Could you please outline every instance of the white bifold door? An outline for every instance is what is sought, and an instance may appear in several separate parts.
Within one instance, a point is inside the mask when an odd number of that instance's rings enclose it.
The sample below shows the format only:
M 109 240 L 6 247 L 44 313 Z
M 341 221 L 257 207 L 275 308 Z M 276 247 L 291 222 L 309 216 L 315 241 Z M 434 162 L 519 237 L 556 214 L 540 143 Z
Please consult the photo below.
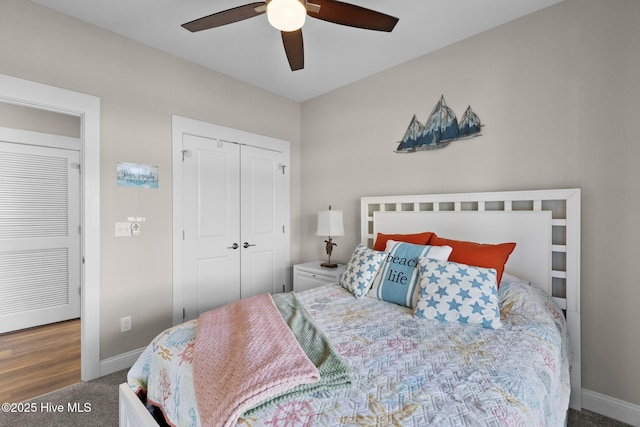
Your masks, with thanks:
M 203 312 L 236 300 L 263 293 L 282 292 L 285 281 L 284 250 L 285 246 L 284 221 L 284 210 L 285 170 L 281 152 L 247 145 L 204 137 L 183 134 L 183 290 L 183 320 L 195 318 Z
M 20 138 L 32 139 L 35 144 L 49 144 L 53 146 L 31 145 L 15 142 L 5 136 L 5 128 L 0 133 L 0 333 L 80 317 L 80 279 L 81 273 L 79 189 L 80 185 L 79 150 L 56 148 L 55 145 L 65 146 L 70 138 L 16 131 Z

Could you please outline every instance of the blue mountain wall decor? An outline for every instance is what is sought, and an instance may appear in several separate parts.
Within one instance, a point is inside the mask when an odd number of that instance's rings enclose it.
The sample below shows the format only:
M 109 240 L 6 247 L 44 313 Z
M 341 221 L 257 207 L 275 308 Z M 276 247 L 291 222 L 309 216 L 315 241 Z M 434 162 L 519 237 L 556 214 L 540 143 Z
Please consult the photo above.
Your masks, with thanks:
M 428 118 L 425 125 L 419 122 L 415 113 L 408 127 L 402 140 L 397 147 L 396 152 L 402 153 L 429 150 L 446 147 L 452 141 L 458 139 L 464 139 L 480 135 L 482 125 L 479 118 L 472 110 L 470 106 L 467 109 L 459 123 L 453 110 L 447 106 L 442 95 Z

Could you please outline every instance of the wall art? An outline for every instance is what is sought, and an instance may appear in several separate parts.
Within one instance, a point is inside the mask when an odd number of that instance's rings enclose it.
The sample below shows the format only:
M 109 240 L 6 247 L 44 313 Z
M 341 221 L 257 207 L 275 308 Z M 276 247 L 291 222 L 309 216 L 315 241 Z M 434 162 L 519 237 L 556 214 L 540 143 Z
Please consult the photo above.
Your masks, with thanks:
M 153 166 L 142 164 L 121 162 L 117 162 L 117 186 L 122 187 L 144 188 L 157 189 L 158 187 L 158 166 Z
M 446 105 L 444 97 L 442 95 L 424 125 L 418 121 L 415 113 L 408 127 L 402 140 L 395 151 L 398 153 L 405 153 L 443 148 L 447 146 L 451 141 L 473 137 L 480 135 L 482 125 L 479 118 L 469 106 L 459 122 L 453 110 Z

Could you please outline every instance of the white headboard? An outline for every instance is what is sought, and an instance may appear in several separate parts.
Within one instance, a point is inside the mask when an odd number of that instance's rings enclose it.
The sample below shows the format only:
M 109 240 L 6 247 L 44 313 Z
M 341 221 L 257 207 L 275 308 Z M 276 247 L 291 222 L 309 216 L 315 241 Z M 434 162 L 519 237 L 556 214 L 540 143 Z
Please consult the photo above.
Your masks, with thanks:
M 440 237 L 485 243 L 527 242 L 527 245 L 516 245 L 506 264 L 505 271 L 535 284 L 551 294 L 552 290 L 552 253 L 547 249 L 551 247 L 551 211 L 519 211 L 515 212 L 495 211 L 464 211 L 444 212 L 422 211 L 374 211 L 373 235 L 380 233 L 390 234 L 397 233 L 417 233 L 425 231 L 435 231 Z M 566 298 L 558 298 L 558 303 L 566 309 Z
M 432 231 L 441 237 L 485 243 L 517 242 L 516 247 L 505 267 L 505 271 L 533 283 L 548 292 L 560 307 L 565 310 L 573 353 L 571 379 L 572 385 L 571 408 L 581 409 L 580 324 L 580 189 L 554 189 L 548 190 L 395 196 L 363 197 L 361 201 L 361 242 L 371 248 L 378 231 L 387 234 Z

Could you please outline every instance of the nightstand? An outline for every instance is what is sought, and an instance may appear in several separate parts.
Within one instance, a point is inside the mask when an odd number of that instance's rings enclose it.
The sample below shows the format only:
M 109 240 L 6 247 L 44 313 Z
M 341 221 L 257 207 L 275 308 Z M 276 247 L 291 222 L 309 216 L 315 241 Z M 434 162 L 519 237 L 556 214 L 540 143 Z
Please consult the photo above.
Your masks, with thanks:
M 322 267 L 321 264 L 325 261 L 314 261 L 295 265 L 294 264 L 293 288 L 295 292 L 299 292 L 330 283 L 339 283 L 339 276 L 345 271 L 346 265 L 344 264 L 340 264 L 335 268 Z

